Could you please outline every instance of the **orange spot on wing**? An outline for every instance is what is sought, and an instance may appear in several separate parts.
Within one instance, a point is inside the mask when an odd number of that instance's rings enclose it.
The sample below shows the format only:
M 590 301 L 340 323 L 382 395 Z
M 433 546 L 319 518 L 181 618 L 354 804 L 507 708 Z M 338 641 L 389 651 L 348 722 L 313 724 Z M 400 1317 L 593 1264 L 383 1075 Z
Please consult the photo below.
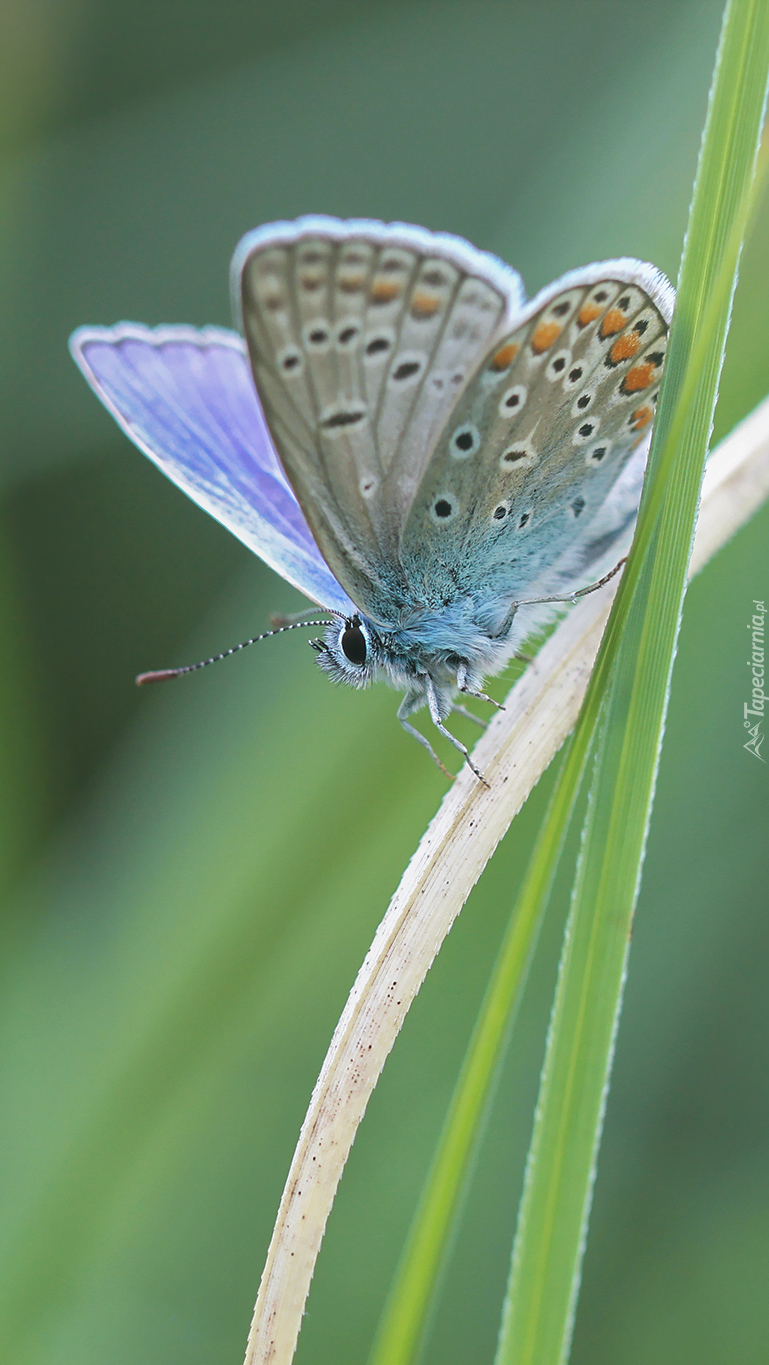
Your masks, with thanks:
M 637 392 L 649 386 L 654 380 L 656 369 L 653 363 L 647 361 L 633 367 L 625 376 L 622 387 L 625 392 Z
M 377 280 L 374 284 L 371 291 L 371 301 L 376 304 L 390 302 L 397 298 L 401 291 L 401 286 L 397 282 L 388 280 Z
M 596 319 L 601 313 L 601 306 L 594 302 L 589 302 L 582 307 L 577 316 L 578 325 L 583 328 Z
M 553 344 L 560 334 L 562 329 L 560 324 L 551 321 L 540 323 L 536 329 L 531 339 L 531 348 L 535 354 L 541 354 Z
M 428 318 L 434 315 L 439 309 L 441 305 L 441 299 L 424 291 L 417 290 L 413 296 L 411 306 L 411 314 L 416 318 Z
M 339 280 L 339 287 L 342 292 L 350 294 L 360 292 L 363 288 L 365 284 L 365 276 L 360 274 L 342 276 Z
M 651 406 L 647 404 L 636 410 L 632 415 L 632 426 L 637 432 L 650 423 L 653 417 L 653 410 Z
M 508 368 L 518 353 L 519 349 L 518 343 L 510 342 L 501 347 L 491 360 L 489 368 L 494 371 L 501 372 Z
M 627 320 L 626 315 L 619 308 L 612 308 L 606 314 L 599 330 L 601 337 L 604 338 L 615 334 L 623 328 Z
M 615 365 L 634 356 L 640 347 L 640 337 L 634 332 L 629 332 L 617 339 L 613 344 L 609 352 L 609 360 Z

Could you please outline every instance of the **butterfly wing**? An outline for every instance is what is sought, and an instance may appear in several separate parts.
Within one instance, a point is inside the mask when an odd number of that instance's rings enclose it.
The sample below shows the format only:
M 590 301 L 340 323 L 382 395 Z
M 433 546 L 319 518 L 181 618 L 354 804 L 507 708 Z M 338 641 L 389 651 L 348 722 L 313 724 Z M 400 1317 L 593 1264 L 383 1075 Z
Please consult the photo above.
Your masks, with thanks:
M 467 382 L 496 336 L 503 332 L 522 305 L 520 278 L 501 262 L 456 238 L 405 225 L 315 217 L 261 228 L 244 238 L 233 259 L 233 293 L 242 321 L 258 391 L 279 455 L 317 542 L 332 571 L 361 610 L 382 624 L 413 601 L 412 586 L 398 559 L 400 530 L 438 437 Z
M 486 357 L 445 425 L 406 522 L 400 544 L 400 560 L 409 581 L 427 583 L 435 606 L 448 595 L 466 594 L 479 604 L 480 620 L 492 631 L 505 617 L 511 602 L 555 592 L 561 582 L 579 586 L 578 579 L 607 553 L 631 522 L 636 509 L 645 451 L 658 391 L 673 300 L 671 285 L 652 267 L 626 260 L 602 263 L 565 276 L 533 300 L 500 343 Z M 617 483 L 636 451 L 632 478 Z
M 325 563 L 278 460 L 254 388 L 244 344 L 236 334 L 215 328 L 196 329 L 180 326 L 152 328 L 124 322 L 113 328 L 79 328 L 70 339 L 71 352 L 85 378 L 131 440 L 178 486 L 302 593 L 324 607 L 348 615 L 355 609 Z

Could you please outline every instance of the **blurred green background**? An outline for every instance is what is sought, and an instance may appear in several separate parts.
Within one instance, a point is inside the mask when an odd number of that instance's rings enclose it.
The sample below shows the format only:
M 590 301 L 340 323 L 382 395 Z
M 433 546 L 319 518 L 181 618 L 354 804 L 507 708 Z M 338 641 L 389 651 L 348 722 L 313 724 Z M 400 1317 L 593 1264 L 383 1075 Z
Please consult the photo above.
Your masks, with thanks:
M 239 1362 L 277 1203 L 311 1088 L 351 982 L 401 872 L 444 791 L 444 780 L 395 722 L 395 695 L 332 690 L 302 640 L 287 636 L 166 691 L 137 693 L 136 671 L 204 655 L 264 628 L 269 612 L 296 608 L 300 599 L 168 483 L 130 446 L 87 390 L 65 351 L 72 327 L 121 319 L 227 323 L 227 261 L 240 234 L 260 222 L 310 211 L 404 219 L 460 233 L 516 264 L 531 292 L 567 268 L 609 255 L 639 254 L 675 277 L 720 19 L 719 0 L 376 0 L 3 0 L 1 40 L 0 297 L 2 476 L 0 738 L 4 947 L 0 999 L 1 1360 L 9 1365 L 203 1365 Z M 769 508 L 745 528 L 693 585 L 687 603 L 603 1148 L 572 1361 L 577 1365 L 751 1365 L 766 1362 L 769 1333 L 768 770 L 742 749 L 746 626 L 753 599 L 769 595 Z M 298 1350 L 302 1365 L 363 1362 L 495 952 L 548 793 L 547 776 L 518 819 L 462 915 L 411 1014 L 366 1116 L 328 1229 Z M 425 1354 L 425 1365 L 474 1365 L 492 1358 L 569 879 L 561 878 Z M 769 209 L 765 205 L 745 255 L 717 420 L 722 435 L 769 390 Z

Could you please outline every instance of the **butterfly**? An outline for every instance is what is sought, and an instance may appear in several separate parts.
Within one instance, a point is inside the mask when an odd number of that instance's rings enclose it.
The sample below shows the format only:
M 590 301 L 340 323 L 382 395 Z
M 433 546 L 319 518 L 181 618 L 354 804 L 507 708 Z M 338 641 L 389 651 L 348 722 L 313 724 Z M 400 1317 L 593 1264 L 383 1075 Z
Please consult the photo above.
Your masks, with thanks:
M 178 486 L 328 615 L 323 636 L 312 641 L 319 665 L 332 679 L 361 689 L 380 677 L 404 693 L 397 718 L 443 768 L 429 741 L 409 721 L 426 704 L 433 723 L 473 767 L 467 749 L 444 724 L 463 696 L 484 698 L 483 679 L 501 670 L 535 626 L 604 571 L 633 531 L 675 294 L 658 269 L 631 258 L 607 261 L 569 272 L 526 303 L 520 276 L 504 262 L 457 237 L 404 224 L 310 216 L 260 227 L 242 238 L 230 270 L 237 332 L 210 327 L 120 325 L 78 328 L 70 340 L 71 353 L 92 388 L 135 444 Z M 142 677 L 173 676 L 198 665 Z

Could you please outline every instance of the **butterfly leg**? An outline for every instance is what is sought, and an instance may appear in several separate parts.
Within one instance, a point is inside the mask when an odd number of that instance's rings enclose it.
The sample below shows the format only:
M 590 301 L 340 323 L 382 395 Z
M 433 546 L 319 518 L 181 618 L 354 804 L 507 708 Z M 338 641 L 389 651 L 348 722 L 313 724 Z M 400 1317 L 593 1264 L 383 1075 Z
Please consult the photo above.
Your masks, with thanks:
M 477 716 L 462 705 L 453 701 L 451 707 L 452 713 L 459 714 L 472 721 L 482 728 L 486 729 L 488 722 Z
M 508 635 L 519 606 L 519 602 L 513 602 L 504 621 L 498 630 L 490 638 L 495 640 L 499 639 L 503 639 Z
M 474 697 L 487 702 L 500 710 L 505 709 L 503 705 L 497 702 L 485 693 L 470 686 L 467 680 L 467 665 L 462 662 L 457 670 L 457 675 L 456 684 L 460 692 L 465 695 Z
M 438 694 L 432 679 L 427 675 L 425 679 L 425 683 L 428 705 L 432 721 L 441 734 L 463 755 L 470 768 L 479 780 L 488 788 L 488 784 L 480 771 L 476 768 L 471 759 L 467 747 L 448 730 L 442 720 Z
M 454 776 L 444 765 L 425 736 L 421 733 L 405 718 L 424 702 L 421 694 L 416 696 L 407 694 L 403 699 L 398 709 L 397 716 L 404 730 L 419 742 L 428 752 L 437 766 L 450 780 L 454 780 Z
M 518 603 L 517 606 L 565 602 L 574 604 L 578 599 L 595 591 L 611 580 L 627 562 L 627 556 L 625 556 L 609 571 L 598 581 L 570 594 L 559 595 L 537 599 L 532 599 Z

